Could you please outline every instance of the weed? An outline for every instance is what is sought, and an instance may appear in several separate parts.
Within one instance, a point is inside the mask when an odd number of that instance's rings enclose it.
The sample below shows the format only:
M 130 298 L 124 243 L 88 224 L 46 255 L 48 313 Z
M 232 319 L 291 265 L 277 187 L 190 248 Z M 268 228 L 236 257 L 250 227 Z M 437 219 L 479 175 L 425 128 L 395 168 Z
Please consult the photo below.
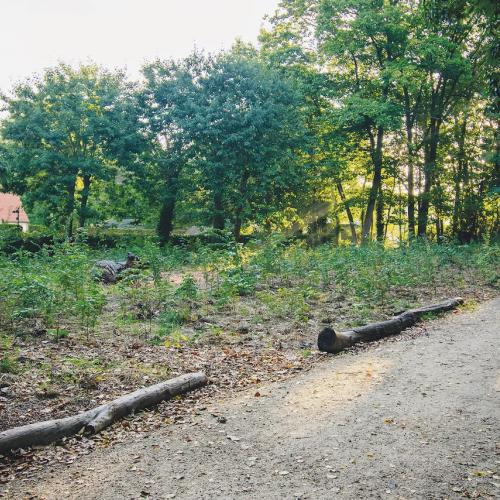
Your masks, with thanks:
M 183 280 L 175 292 L 175 296 L 179 298 L 184 299 L 196 300 L 198 295 L 198 291 L 196 283 L 194 279 L 191 275 L 188 275 L 183 278 Z
M 19 372 L 20 368 L 17 362 L 11 357 L 7 355 L 4 355 L 0 360 L 0 373 L 6 373 L 15 374 Z

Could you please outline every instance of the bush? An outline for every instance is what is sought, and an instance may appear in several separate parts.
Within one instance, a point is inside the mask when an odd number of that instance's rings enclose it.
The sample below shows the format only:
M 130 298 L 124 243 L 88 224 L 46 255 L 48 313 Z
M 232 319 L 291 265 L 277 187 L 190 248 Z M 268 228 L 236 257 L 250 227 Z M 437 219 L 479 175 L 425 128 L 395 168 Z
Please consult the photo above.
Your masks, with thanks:
M 38 232 L 23 233 L 17 226 L 9 225 L 0 225 L 0 253 L 7 254 L 11 254 L 20 251 L 35 253 L 46 247 L 50 247 L 54 245 L 55 238 L 53 234 Z

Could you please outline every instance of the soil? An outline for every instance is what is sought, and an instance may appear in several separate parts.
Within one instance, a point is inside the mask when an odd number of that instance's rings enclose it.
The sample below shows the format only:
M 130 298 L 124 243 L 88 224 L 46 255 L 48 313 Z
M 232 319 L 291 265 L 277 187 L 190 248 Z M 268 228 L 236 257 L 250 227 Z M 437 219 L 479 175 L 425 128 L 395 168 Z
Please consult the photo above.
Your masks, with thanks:
M 498 497 L 500 492 L 499 455 L 500 448 L 499 395 L 499 348 L 500 302 L 498 298 L 484 303 L 474 312 L 458 312 L 427 323 L 400 336 L 368 345 L 334 356 L 325 356 L 309 371 L 278 382 L 258 384 L 226 399 L 223 393 L 206 393 L 208 397 L 190 400 L 192 412 L 187 412 L 174 423 L 139 433 L 128 432 L 111 447 L 101 444 L 83 456 L 29 471 L 4 486 L 4 498 L 83 499 L 152 498 L 156 499 L 283 498 L 317 499 L 344 498 L 461 498 Z

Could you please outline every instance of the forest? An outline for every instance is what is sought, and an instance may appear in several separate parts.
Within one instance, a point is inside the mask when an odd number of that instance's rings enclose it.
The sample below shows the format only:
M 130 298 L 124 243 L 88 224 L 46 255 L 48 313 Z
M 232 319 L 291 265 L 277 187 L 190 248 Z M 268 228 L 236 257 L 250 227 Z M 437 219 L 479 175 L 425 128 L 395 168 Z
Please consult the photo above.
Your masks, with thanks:
M 256 46 L 236 39 L 231 49 L 214 53 L 194 50 L 185 58 L 151 60 L 142 67 L 140 79 L 132 80 L 125 70 L 109 69 L 90 62 L 76 66 L 62 62 L 0 93 L 0 193 L 18 194 L 31 221 L 27 233 L 15 224 L 0 224 L 0 442 L 7 429 L 75 414 L 139 388 L 190 372 L 204 372 L 212 383 L 198 394 L 130 418 L 97 438 L 80 434 L 64 441 L 64 449 L 19 452 L 5 468 L 0 461 L 0 485 L 30 473 L 26 463 L 65 463 L 97 446 L 106 447 L 128 431 L 147 432 L 184 419 L 207 401 L 247 387 L 260 399 L 262 383 L 283 380 L 326 359 L 316 348 L 317 333 L 328 325 L 343 330 L 397 317 L 406 310 L 461 295 L 461 313 L 475 310 L 479 302 L 498 295 L 500 271 L 500 154 L 499 147 L 498 4 L 488 0 L 282 0 L 274 14 L 265 19 Z M 411 339 L 427 333 L 423 325 L 407 335 Z
M 76 67 L 61 64 L 4 91 L 0 151 L 0 184 L 3 191 L 21 193 L 32 222 L 42 230 L 73 235 L 76 230 L 102 226 L 106 221 L 132 220 L 137 227 L 155 229 L 162 244 L 190 226 L 230 231 L 237 241 L 248 235 L 270 232 L 332 240 L 342 232 L 354 245 L 376 241 L 397 244 L 418 237 L 439 242 L 495 241 L 499 233 L 498 94 L 496 2 L 431 0 L 421 1 L 296 0 L 283 2 L 261 31 L 259 48 L 237 41 L 230 51 L 213 54 L 197 52 L 181 60 L 154 60 L 143 66 L 141 81 L 131 82 L 124 73 L 89 64 Z

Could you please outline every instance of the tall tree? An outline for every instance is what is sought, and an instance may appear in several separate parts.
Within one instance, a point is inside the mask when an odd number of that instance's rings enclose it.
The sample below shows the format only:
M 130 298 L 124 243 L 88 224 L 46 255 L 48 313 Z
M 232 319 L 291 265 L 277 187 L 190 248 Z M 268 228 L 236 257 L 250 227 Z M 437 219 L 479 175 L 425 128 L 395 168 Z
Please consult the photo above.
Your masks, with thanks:
M 365 0 L 293 0 L 280 3 L 281 8 L 272 20 L 273 32 L 288 44 L 291 37 L 295 38 L 299 45 L 311 56 L 316 66 L 330 75 L 330 88 L 326 87 L 332 107 L 331 117 L 346 130 L 362 134 L 371 160 L 371 183 L 362 226 L 362 243 L 370 240 L 374 219 L 374 212 L 377 202 L 380 207 L 377 211 L 379 218 L 383 212 L 383 199 L 382 188 L 384 161 L 384 139 L 386 134 L 399 126 L 400 112 L 397 104 L 391 97 L 391 81 L 386 78 L 387 65 L 398 56 L 406 36 L 399 22 L 399 12 L 390 4 Z M 378 221 L 378 237 L 382 237 L 382 221 Z
M 147 93 L 150 103 L 151 124 L 157 123 L 156 132 L 165 154 L 161 157 L 166 174 L 165 196 L 160 221 L 160 232 L 165 240 L 172 229 L 175 203 L 179 182 L 180 168 L 187 166 L 200 172 L 204 188 L 209 197 L 208 202 L 213 228 L 224 229 L 227 221 L 231 221 L 235 237 L 239 238 L 243 224 L 250 219 L 262 218 L 291 200 L 300 172 L 295 168 L 295 152 L 303 137 L 298 109 L 300 102 L 297 93 L 280 75 L 261 64 L 250 51 L 241 51 L 241 47 L 233 52 L 220 54 L 216 57 L 204 57 L 196 54 L 181 62 L 157 62 L 147 68 Z
M 142 180 L 141 185 L 150 195 L 154 194 L 160 205 L 160 213 L 157 228 L 162 245 L 169 241 L 174 225 L 175 211 L 179 188 L 180 177 L 183 170 L 196 155 L 193 142 L 189 132 L 193 115 L 201 91 L 199 81 L 205 69 L 206 62 L 201 54 L 194 53 L 181 61 L 156 61 L 143 67 L 145 83 L 140 92 L 141 111 L 145 133 L 150 145 L 145 159 L 146 167 L 146 183 Z
M 58 216 L 66 221 L 67 235 L 71 236 L 73 232 L 73 214 L 77 212 L 80 226 L 84 226 L 88 215 L 88 203 L 92 184 L 96 179 L 109 180 L 114 178 L 118 162 L 132 150 L 137 140 L 132 102 L 128 100 L 129 88 L 122 73 L 112 73 L 93 65 L 82 66 L 76 69 L 62 64 L 43 74 L 15 87 L 11 95 L 5 98 L 7 115 L 2 125 L 1 134 L 8 144 L 10 168 L 25 190 L 27 205 L 33 205 L 39 201 L 47 204 Z

